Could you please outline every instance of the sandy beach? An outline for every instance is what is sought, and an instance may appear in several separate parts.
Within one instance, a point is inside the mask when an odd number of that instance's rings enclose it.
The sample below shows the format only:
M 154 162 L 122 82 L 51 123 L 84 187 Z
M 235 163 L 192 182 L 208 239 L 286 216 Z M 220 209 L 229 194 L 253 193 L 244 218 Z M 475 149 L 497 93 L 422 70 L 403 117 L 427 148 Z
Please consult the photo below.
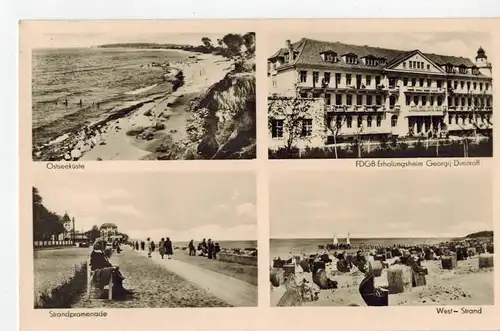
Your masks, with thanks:
M 425 284 L 415 285 L 400 293 L 389 293 L 388 306 L 409 305 L 413 306 L 428 305 L 494 305 L 493 291 L 494 277 L 493 261 L 489 267 L 480 266 L 480 259 L 492 259 L 493 253 L 483 253 L 470 256 L 464 260 L 459 260 L 453 268 L 447 269 L 442 267 L 444 257 L 429 260 L 425 259 L 421 261 L 421 268 L 426 269 Z M 296 265 L 288 284 L 283 283 L 279 287 L 271 286 L 271 306 L 281 306 L 280 302 L 288 287 L 301 288 L 306 282 L 307 293 L 311 293 L 315 298 L 310 300 L 309 295 L 299 304 L 305 306 L 366 306 L 359 289 L 361 283 L 365 277 L 366 270 L 362 271 L 355 266 L 348 270 L 338 270 L 338 260 L 332 252 L 326 251 L 318 255 L 326 254 L 332 262 L 326 264 L 324 271 L 328 279 L 337 283 L 332 289 L 320 289 L 311 272 L 304 272 L 301 264 Z M 383 264 L 378 261 L 374 261 L 374 256 L 367 255 L 369 263 L 380 263 L 380 274 L 375 275 L 374 280 L 375 288 L 386 289 L 390 288 L 388 274 L 389 268 L 401 266 L 398 256 L 386 259 Z M 350 255 L 355 254 L 352 249 L 343 251 Z M 271 273 L 277 272 L 272 267 Z

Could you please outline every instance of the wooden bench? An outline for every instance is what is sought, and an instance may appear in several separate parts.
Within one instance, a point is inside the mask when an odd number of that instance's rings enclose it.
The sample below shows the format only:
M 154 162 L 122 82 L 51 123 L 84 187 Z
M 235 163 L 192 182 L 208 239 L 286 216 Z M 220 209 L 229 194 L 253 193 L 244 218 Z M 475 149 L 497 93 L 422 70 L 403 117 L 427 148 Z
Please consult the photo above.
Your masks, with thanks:
M 91 289 L 92 285 L 93 287 L 92 281 L 95 271 L 92 271 L 91 268 L 90 260 L 91 259 L 87 260 L 87 299 L 90 299 Z M 110 279 L 108 285 L 109 290 L 108 291 L 108 299 L 112 301 L 113 283 L 113 277 L 111 274 Z

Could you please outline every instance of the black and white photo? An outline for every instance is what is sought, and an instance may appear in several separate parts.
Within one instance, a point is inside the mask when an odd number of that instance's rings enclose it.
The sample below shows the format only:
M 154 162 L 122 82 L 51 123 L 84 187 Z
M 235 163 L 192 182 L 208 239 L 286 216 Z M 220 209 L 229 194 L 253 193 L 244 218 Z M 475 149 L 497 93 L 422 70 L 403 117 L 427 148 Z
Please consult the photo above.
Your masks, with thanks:
M 279 307 L 294 306 L 439 306 L 459 306 L 471 309 L 494 304 L 493 188 L 491 171 L 478 168 L 454 171 L 443 169 L 430 171 L 424 170 L 408 171 L 401 169 L 370 171 L 328 170 L 324 171 L 302 170 L 272 171 L 270 178 L 270 271 L 271 305 Z
M 294 34 L 271 34 L 267 45 L 274 52 L 268 56 L 268 113 L 269 157 L 275 159 L 306 158 L 398 158 L 435 157 L 492 157 L 493 103 L 492 64 L 488 55 L 494 50 L 490 35 L 482 33 L 395 33 L 342 33 L 302 35 Z
M 37 177 L 32 187 L 33 209 L 34 308 L 125 308 L 222 307 L 251 307 L 257 305 L 257 235 L 255 179 L 252 172 L 155 172 L 52 173 Z
M 97 33 L 71 32 L 45 33 L 32 43 L 32 155 L 34 161 L 154 160 L 236 159 L 254 159 L 256 149 L 255 32 L 230 32 L 217 34 L 131 31 L 115 31 Z

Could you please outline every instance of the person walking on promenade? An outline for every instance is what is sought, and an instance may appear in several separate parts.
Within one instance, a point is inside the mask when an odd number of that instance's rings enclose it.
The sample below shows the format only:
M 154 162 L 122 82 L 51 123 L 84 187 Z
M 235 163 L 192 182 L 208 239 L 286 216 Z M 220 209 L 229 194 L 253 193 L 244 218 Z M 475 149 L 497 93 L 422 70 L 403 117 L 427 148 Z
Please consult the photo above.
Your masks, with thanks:
M 159 253 L 162 259 L 164 259 L 165 251 L 165 242 L 164 238 L 161 238 L 160 242 L 159 243 Z
M 189 249 L 189 256 L 194 256 L 196 255 L 196 251 L 193 240 L 192 239 L 189 243 L 188 247 Z
M 168 259 L 171 259 L 171 257 L 173 254 L 172 242 L 171 241 L 169 237 L 167 237 L 164 243 L 165 250 L 165 254 L 166 254 Z
M 207 243 L 208 255 L 208 259 L 212 259 L 213 257 L 214 246 L 211 239 L 208 239 Z
M 152 250 L 152 240 L 151 242 L 150 238 L 147 238 L 148 253 L 148 257 L 151 258 Z
M 144 241 L 141 241 L 140 246 L 142 251 L 146 250 L 145 249 L 145 245 Z
M 139 250 L 139 243 L 137 240 L 135 243 L 135 248 L 138 252 Z

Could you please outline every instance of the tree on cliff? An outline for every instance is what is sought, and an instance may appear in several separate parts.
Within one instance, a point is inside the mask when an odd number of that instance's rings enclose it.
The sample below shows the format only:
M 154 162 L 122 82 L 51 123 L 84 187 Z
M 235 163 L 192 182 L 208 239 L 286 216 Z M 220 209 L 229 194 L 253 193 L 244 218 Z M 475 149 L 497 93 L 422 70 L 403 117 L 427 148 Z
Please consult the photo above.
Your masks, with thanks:
M 230 34 L 225 35 L 222 39 L 227 48 L 228 54 L 230 56 L 235 56 L 240 55 L 241 50 L 241 46 L 244 45 L 244 41 L 243 37 L 239 34 L 234 34 L 230 33 Z
M 203 44 L 206 48 L 211 48 L 209 49 L 213 48 L 211 39 L 207 37 L 203 37 L 201 40 Z
M 251 56 L 255 54 L 255 32 L 249 32 L 244 35 L 243 36 L 244 46 L 245 44 L 247 54 Z

